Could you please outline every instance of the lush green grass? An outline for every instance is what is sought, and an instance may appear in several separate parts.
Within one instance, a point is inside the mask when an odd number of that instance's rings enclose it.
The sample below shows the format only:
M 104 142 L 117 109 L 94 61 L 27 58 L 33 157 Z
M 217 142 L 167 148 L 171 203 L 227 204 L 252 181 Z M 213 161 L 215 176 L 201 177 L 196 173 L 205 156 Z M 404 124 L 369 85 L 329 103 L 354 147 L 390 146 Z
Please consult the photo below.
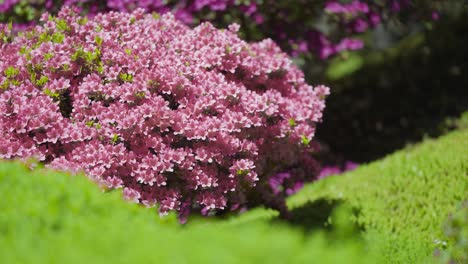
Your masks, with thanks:
M 390 263 L 415 263 L 428 261 L 435 246 L 434 239 L 444 239 L 441 226 L 449 213 L 454 210 L 459 201 L 466 199 L 468 162 L 468 130 L 463 130 L 396 154 L 342 176 L 331 177 L 310 185 L 289 200 L 289 206 L 313 222 L 315 203 L 323 199 L 343 201 L 360 212 L 354 219 L 365 229 L 362 236 L 356 235 L 346 223 L 346 216 L 332 218 L 336 228 L 331 232 L 320 231 L 304 232 L 301 227 L 268 221 L 276 216 L 275 212 L 259 209 L 222 222 L 191 219 L 189 226 L 181 226 L 176 223 L 173 216 L 160 220 L 154 210 L 123 202 L 118 192 L 103 193 L 83 176 L 69 176 L 65 174 L 43 170 L 29 171 L 18 163 L 0 162 L 0 263 L 9 263 L 198 263 L 383 263 L 379 257 L 383 257 Z

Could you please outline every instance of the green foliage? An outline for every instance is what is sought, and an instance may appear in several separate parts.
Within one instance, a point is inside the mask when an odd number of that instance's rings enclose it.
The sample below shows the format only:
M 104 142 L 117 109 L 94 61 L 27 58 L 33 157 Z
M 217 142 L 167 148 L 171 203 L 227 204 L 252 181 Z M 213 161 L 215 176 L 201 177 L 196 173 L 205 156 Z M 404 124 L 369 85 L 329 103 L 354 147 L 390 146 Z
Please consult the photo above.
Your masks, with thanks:
M 55 19 L 56 26 L 58 30 L 65 31 L 69 31 L 70 29 L 70 27 L 68 25 L 67 21 L 66 21 L 63 19 L 57 19 L 59 18 Z
M 14 78 L 19 74 L 19 70 L 11 66 L 10 66 L 3 72 L 6 77 L 0 85 L 0 89 L 6 90 L 7 89 L 11 86 L 9 85 L 13 85 L 15 86 L 20 85 L 21 82 L 19 80 L 15 79 Z
M 338 240 L 331 240 L 323 231 L 306 236 L 299 229 L 276 223 L 272 224 L 260 221 L 234 224 L 215 224 L 223 222 L 196 221 L 186 226 L 178 225 L 173 214 L 161 220 L 154 209 L 147 209 L 137 205 L 123 202 L 119 192 L 104 193 L 82 175 L 73 176 L 41 169 L 30 171 L 18 163 L 2 162 L 0 166 L 0 192 L 3 196 L 0 200 L 0 256 L 3 263 L 194 263 L 311 263 L 318 259 L 322 263 L 376 263 L 372 256 L 366 255 L 363 241 L 348 235 Z
M 450 134 L 435 141 L 430 140 L 419 146 L 411 149 L 398 152 L 382 160 L 360 167 L 356 170 L 341 176 L 333 176 L 307 186 L 297 194 L 288 200 L 289 207 L 294 209 L 320 199 L 341 200 L 358 210 L 357 223 L 364 227 L 367 239 L 371 241 L 378 239 L 382 243 L 376 243 L 384 252 L 389 263 L 411 263 L 426 262 L 425 257 L 431 256 L 439 241 L 443 238 L 442 224 L 450 213 L 454 211 L 459 202 L 467 199 L 468 181 L 467 183 L 468 171 L 468 130 L 462 130 Z
M 356 53 L 344 53 L 341 57 L 337 57 L 331 60 L 330 65 L 326 71 L 326 76 L 331 80 L 335 80 L 340 79 L 344 77 L 353 73 L 362 67 L 364 62 L 362 57 Z
M 8 78 L 13 78 L 15 77 L 19 74 L 19 70 L 11 66 L 9 66 L 4 72 L 5 76 Z
M 98 46 L 101 46 L 103 41 L 104 40 L 100 37 L 96 35 L 95 37 L 95 41 Z
M 302 144 L 307 146 L 307 144 L 308 146 L 311 140 L 304 135 L 302 135 L 301 140 Z
M 48 81 L 48 77 L 44 75 L 42 75 L 39 80 L 38 79 L 36 83 L 38 86 L 42 86 L 45 85 Z
M 62 95 L 58 92 L 52 91 L 51 90 L 47 88 L 43 90 L 44 94 L 45 94 L 52 98 L 56 100 L 59 100 L 60 99 L 60 95 Z
M 51 36 L 51 40 L 55 43 L 63 43 L 63 41 L 65 37 L 65 35 L 61 33 L 57 32 L 56 32 Z
M 119 75 L 119 79 L 124 82 L 132 82 L 133 80 L 133 75 L 128 73 L 120 73 Z

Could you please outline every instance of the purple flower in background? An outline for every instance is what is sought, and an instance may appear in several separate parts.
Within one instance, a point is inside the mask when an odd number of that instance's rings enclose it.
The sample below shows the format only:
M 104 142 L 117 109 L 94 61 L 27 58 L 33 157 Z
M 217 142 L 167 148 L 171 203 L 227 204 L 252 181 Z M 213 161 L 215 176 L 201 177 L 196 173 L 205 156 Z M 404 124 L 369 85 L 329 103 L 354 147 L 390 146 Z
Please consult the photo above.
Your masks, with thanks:
M 185 200 L 187 201 L 182 202 L 178 214 L 178 219 L 181 224 L 185 224 L 187 221 L 190 214 L 192 205 L 190 200 Z
M 335 13 L 336 14 L 345 12 L 344 6 L 339 3 L 340 2 L 335 1 L 331 1 L 325 4 L 325 10 L 331 13 Z
M 13 25 L 13 29 L 11 29 L 15 32 L 18 32 L 27 30 L 32 28 L 36 25 L 32 22 L 27 23 L 17 24 L 15 22 Z
M 350 171 L 356 169 L 359 165 L 360 164 L 351 161 L 347 161 L 345 164 L 344 172 L 345 171 Z
M 263 23 L 264 21 L 264 16 L 261 14 L 254 14 L 253 17 L 255 23 L 258 24 L 258 25 Z
M 401 5 L 400 1 L 396 0 L 392 0 L 391 3 L 391 10 L 394 12 L 399 12 L 401 9 Z
M 268 182 L 270 186 L 274 193 L 275 194 L 279 194 L 282 190 L 282 186 L 285 180 L 291 177 L 291 173 L 285 172 L 281 172 L 283 173 L 278 173 L 271 177 L 270 178 Z
M 196 0 L 193 5 L 195 10 L 198 11 L 204 8 L 204 7 L 208 7 L 210 10 L 217 11 L 222 11 L 226 9 L 230 1 L 226 0 Z
M 193 13 L 187 12 L 189 11 L 182 9 L 178 9 L 180 10 L 176 10 L 174 13 L 175 18 L 181 21 L 186 24 L 190 24 L 192 23 L 194 18 L 192 14 Z
M 254 14 L 257 10 L 257 5 L 256 3 L 252 1 L 249 5 L 244 5 L 240 6 L 240 9 L 245 15 L 250 16 Z
M 287 196 L 289 196 L 294 194 L 298 192 L 299 190 L 303 188 L 304 184 L 304 182 L 295 182 L 292 187 L 286 189 L 285 191 Z
M 304 185 L 304 181 L 294 181 L 294 177 L 291 173 L 287 172 L 281 172 L 283 173 L 278 173 L 269 178 L 268 182 L 270 187 L 275 195 L 280 195 L 284 193 L 285 196 L 289 196 L 295 193 L 301 189 L 302 189 Z M 288 180 L 292 182 L 292 184 L 288 184 Z
M 374 27 L 376 26 L 381 22 L 381 18 L 380 14 L 379 14 L 375 12 L 370 12 L 368 16 L 370 25 L 372 26 L 370 27 Z
M 295 42 L 292 40 L 290 40 L 289 43 L 293 48 L 291 55 L 294 57 L 296 57 L 309 51 L 308 43 L 306 41 L 302 40 L 298 41 L 300 42 Z
M 339 2 L 341 1 L 337 1 L 333 0 L 335 1 L 328 1 L 325 5 L 325 10 L 331 13 L 338 14 L 346 14 L 354 16 L 359 14 L 360 13 L 365 13 L 369 12 L 369 7 L 366 3 L 362 1 L 356 0 L 348 4 L 343 4 Z
M 21 1 L 19 0 L 3 0 L 1 4 L 0 2 L 0 12 L 2 12 L 2 13 L 7 11 L 15 5 Z
M 339 167 L 335 166 L 325 166 L 327 167 L 323 167 L 318 177 L 318 179 L 321 179 L 331 175 L 340 174 L 342 171 Z
M 345 172 L 354 170 L 355 169 L 360 165 L 351 161 L 346 161 L 344 165 L 342 166 L 327 166 L 323 167 L 318 177 L 318 179 L 321 179 L 326 177 L 332 175 L 340 174 Z
M 369 27 L 369 26 L 368 22 L 361 18 L 359 18 L 355 20 L 351 23 L 351 26 L 354 32 L 361 33 L 366 31 Z
M 339 52 L 349 50 L 358 50 L 363 48 L 364 47 L 364 43 L 362 40 L 358 39 L 345 38 L 341 40 L 341 42 L 336 46 L 335 50 Z

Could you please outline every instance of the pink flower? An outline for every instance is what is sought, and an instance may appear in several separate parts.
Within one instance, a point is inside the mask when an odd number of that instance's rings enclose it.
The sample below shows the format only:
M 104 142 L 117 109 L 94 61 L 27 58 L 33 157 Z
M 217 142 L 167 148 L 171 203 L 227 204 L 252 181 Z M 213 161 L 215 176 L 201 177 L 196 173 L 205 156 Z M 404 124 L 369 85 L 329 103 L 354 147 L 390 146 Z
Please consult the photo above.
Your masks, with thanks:
M 136 190 L 129 188 L 125 187 L 123 190 L 123 195 L 126 200 L 131 201 L 137 203 L 138 203 L 141 196 L 139 192 Z

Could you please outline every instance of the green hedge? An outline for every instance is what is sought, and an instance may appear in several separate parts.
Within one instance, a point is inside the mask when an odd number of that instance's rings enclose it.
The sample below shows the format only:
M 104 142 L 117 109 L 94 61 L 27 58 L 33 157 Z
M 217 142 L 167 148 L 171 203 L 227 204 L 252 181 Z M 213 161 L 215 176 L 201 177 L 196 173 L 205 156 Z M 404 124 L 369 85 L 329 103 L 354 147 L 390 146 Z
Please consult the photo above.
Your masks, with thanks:
M 270 221 L 277 216 L 275 212 L 259 209 L 225 220 L 191 219 L 188 225 L 180 226 L 173 215 L 160 220 L 155 210 L 123 202 L 119 192 L 105 193 L 84 177 L 38 169 L 31 172 L 18 162 L 0 162 L 0 263 L 254 263 L 382 263 L 383 259 L 390 263 L 427 263 L 432 257 L 436 239 L 444 240 L 442 224 L 461 201 L 466 199 L 468 162 L 468 136 L 467 129 L 392 155 L 385 159 L 362 167 L 348 174 L 328 178 L 310 185 L 289 200 L 289 206 L 306 220 L 314 215 L 314 203 L 323 199 L 342 201 L 359 213 L 352 217 L 343 209 L 326 221 L 334 226 L 332 231 L 317 230 L 306 232 L 299 226 L 277 221 Z M 349 223 L 352 218 L 364 231 L 355 233 Z
M 18 163 L 2 162 L 0 168 L 0 263 L 7 263 L 251 263 L 302 263 L 320 259 L 322 263 L 338 263 L 347 260 L 361 260 L 365 250 L 361 241 L 350 236 L 337 241 L 330 241 L 322 231 L 307 237 L 300 229 L 279 224 L 250 221 L 244 225 L 217 225 L 199 221 L 187 226 L 180 226 L 172 216 L 160 220 L 155 209 L 146 209 L 134 204 L 123 202 L 119 192 L 104 193 L 82 176 L 69 176 L 63 173 L 36 170 L 31 172 Z M 363 258 L 365 262 L 372 263 L 370 256 Z
M 428 140 L 423 144 L 391 155 L 382 160 L 361 167 L 356 170 L 344 175 L 330 177 L 307 186 L 297 194 L 289 199 L 288 204 L 290 208 L 297 208 L 321 199 L 336 200 L 344 201 L 359 211 L 356 219 L 358 224 L 364 227 L 367 238 L 373 240 L 377 234 L 379 240 L 386 240 L 378 244 L 382 249 L 389 263 L 415 263 L 422 260 L 425 256 L 431 256 L 433 252 L 439 245 L 436 241 L 445 241 L 442 226 L 448 215 L 456 210 L 461 201 L 468 200 L 468 130 L 464 130 L 454 132 L 437 140 Z

